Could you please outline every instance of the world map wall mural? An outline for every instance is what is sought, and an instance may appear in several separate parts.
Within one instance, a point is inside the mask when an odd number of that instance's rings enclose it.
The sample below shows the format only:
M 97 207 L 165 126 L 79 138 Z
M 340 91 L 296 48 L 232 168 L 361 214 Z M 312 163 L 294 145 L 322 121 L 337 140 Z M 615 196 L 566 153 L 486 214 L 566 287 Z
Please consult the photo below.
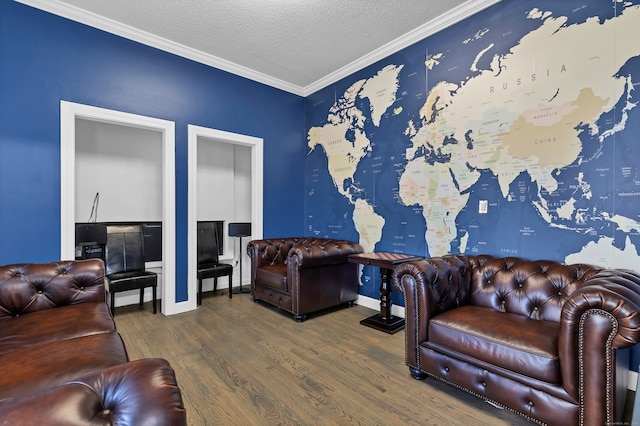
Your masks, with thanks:
M 314 94 L 307 98 L 306 220 L 308 235 L 356 240 L 368 251 L 391 251 L 431 257 L 449 253 L 488 254 L 552 260 L 640 270 L 640 92 L 640 6 L 638 1 L 555 1 L 505 0 L 390 56 Z M 377 271 L 364 268 L 360 293 L 377 299 L 380 290 Z

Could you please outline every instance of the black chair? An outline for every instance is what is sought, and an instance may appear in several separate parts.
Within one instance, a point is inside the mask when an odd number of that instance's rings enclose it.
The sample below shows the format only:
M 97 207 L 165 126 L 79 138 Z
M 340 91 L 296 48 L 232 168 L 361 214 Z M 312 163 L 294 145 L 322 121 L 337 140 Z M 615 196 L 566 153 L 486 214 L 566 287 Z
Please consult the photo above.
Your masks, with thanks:
M 200 305 L 202 301 L 202 279 L 214 278 L 214 284 L 213 291 L 217 291 L 217 281 L 218 277 L 225 276 L 229 276 L 229 298 L 232 298 L 232 284 L 233 266 L 229 264 L 219 263 L 219 253 L 217 229 L 214 222 L 198 222 L 197 229 L 197 245 L 198 249 L 197 254 L 197 273 L 198 285 L 197 304 Z
M 111 311 L 113 316 L 115 305 L 115 293 L 119 292 L 140 289 L 140 304 L 142 307 L 145 288 L 152 287 L 153 295 L 153 313 L 156 314 L 157 284 L 157 274 L 145 270 L 144 242 L 142 229 L 142 225 L 108 225 L 107 230 L 107 240 L 105 254 L 106 287 L 110 295 Z

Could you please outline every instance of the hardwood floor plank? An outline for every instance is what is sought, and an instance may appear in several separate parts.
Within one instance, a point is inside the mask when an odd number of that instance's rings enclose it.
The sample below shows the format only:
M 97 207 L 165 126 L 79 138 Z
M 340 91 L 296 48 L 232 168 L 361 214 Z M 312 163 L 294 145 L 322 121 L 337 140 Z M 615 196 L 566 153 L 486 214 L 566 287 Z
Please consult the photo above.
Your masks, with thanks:
M 360 325 L 358 321 L 373 314 L 372 310 L 359 306 L 309 316 L 305 322 L 296 323 L 290 315 L 261 303 L 254 303 L 249 295 L 235 295 L 231 300 L 225 295 L 207 294 L 196 311 L 171 316 L 152 315 L 148 306 L 141 310 L 136 306 L 116 308 L 115 320 L 131 358 L 160 357 L 167 359 L 174 368 L 187 410 L 189 425 L 454 425 L 524 425 L 532 424 L 509 410 L 499 410 L 460 390 L 431 378 L 424 381 L 413 380 L 404 361 L 405 331 L 391 335 Z

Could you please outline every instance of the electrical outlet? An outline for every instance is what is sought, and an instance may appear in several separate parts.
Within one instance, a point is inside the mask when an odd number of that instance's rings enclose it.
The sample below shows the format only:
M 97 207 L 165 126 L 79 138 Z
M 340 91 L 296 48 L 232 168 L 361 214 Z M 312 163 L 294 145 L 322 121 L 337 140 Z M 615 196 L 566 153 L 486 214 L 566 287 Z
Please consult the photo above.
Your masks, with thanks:
M 488 212 L 488 200 L 480 200 L 479 203 L 479 211 L 478 209 L 479 214 L 487 214 Z

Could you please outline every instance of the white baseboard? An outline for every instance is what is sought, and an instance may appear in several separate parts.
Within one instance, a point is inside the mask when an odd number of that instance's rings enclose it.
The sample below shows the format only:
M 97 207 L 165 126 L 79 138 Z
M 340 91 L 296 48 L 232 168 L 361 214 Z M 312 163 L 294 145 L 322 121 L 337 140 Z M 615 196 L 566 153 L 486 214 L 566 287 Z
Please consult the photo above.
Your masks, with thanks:
M 379 311 L 380 309 L 380 300 L 372 298 L 367 296 L 359 295 L 356 300 L 356 304 L 367 307 L 374 310 Z M 391 315 L 396 316 L 403 318 L 405 317 L 405 309 L 401 306 L 397 306 L 392 304 L 391 309 Z
M 139 304 L 139 290 L 131 290 L 129 291 L 119 292 L 115 294 L 115 307 L 135 305 Z M 189 301 L 175 303 L 170 312 L 161 312 L 166 315 L 169 315 L 186 312 L 197 308 L 194 295 L 193 301 L 190 304 Z M 203 282 L 203 292 L 208 292 L 213 291 L 213 279 L 205 279 Z M 228 282 L 226 277 L 218 280 L 218 290 L 228 291 Z M 143 302 L 152 302 L 152 288 L 145 288 L 144 293 Z M 157 297 L 160 298 L 162 293 L 161 290 L 162 283 L 161 279 L 161 275 L 159 275 L 159 285 L 157 291 Z M 236 289 L 240 287 L 238 282 L 234 282 L 232 285 L 232 289 Z M 251 285 L 247 283 L 243 284 L 243 288 L 247 288 Z

